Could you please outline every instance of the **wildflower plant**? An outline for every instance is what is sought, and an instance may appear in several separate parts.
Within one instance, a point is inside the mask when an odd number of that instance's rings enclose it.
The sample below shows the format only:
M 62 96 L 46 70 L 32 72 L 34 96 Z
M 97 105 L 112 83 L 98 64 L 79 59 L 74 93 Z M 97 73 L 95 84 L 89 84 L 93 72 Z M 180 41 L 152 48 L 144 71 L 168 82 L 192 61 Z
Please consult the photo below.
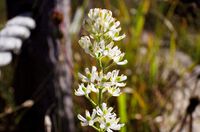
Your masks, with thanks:
M 125 53 L 121 52 L 119 48 L 114 43 L 123 39 L 126 35 L 120 35 L 121 28 L 120 26 L 120 22 L 113 18 L 111 11 L 104 9 L 97 8 L 89 10 L 88 17 L 85 22 L 84 27 L 89 35 L 81 37 L 79 41 L 80 46 L 85 50 L 85 52 L 95 59 L 98 65 L 99 66 L 92 66 L 91 71 L 89 68 L 85 68 L 85 74 L 77 73 L 82 83 L 78 87 L 75 91 L 75 96 L 84 96 L 90 101 L 93 106 L 93 109 L 90 113 L 87 109 L 85 112 L 85 116 L 78 114 L 78 118 L 81 122 L 81 126 L 91 126 L 96 130 L 100 132 L 105 132 L 103 131 L 111 132 L 116 130 L 120 130 L 124 125 L 119 123 L 119 119 L 113 110 L 113 108 L 107 106 L 107 102 L 110 97 L 115 96 L 119 96 L 121 92 L 120 88 L 126 85 L 124 82 L 127 78 L 125 75 L 119 75 L 119 70 L 107 71 L 114 65 L 124 65 L 128 62 L 124 58 Z M 92 92 L 95 96 L 96 94 L 97 99 L 95 101 L 91 96 Z M 105 63 L 104 59 L 109 60 L 109 63 Z

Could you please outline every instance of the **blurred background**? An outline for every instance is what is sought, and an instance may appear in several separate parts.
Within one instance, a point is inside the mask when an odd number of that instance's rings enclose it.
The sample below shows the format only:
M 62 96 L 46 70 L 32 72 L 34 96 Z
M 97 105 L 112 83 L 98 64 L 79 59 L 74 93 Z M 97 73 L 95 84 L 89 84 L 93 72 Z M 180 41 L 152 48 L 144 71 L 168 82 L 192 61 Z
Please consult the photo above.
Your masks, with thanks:
M 95 64 L 94 60 L 83 51 L 78 42 L 81 36 L 85 34 L 82 30 L 82 23 L 90 8 L 105 8 L 111 10 L 115 18 L 121 22 L 122 32 L 126 34 L 126 38 L 116 44 L 126 53 L 126 58 L 128 61 L 128 65 L 113 68 L 120 69 L 120 72 L 128 76 L 126 87 L 122 89 L 123 93 L 119 98 L 112 98 L 109 103 L 115 108 L 125 126 L 121 131 L 124 132 L 198 132 L 200 129 L 200 108 L 199 104 L 200 86 L 200 0 L 71 0 L 71 26 L 70 30 L 72 41 L 74 65 L 74 82 L 73 89 L 77 88 L 79 81 L 77 76 L 77 72 L 82 72 L 85 67 L 90 67 Z M 11 115 L 13 120 L 8 120 L 7 114 L 16 107 L 13 102 L 13 91 L 11 86 L 13 73 L 13 68 L 9 65 L 1 68 L 0 75 L 0 132 L 5 126 L 5 124 L 10 124 L 10 127 L 15 127 L 20 119 L 21 111 Z M 83 113 L 85 109 L 89 107 L 89 102 L 85 99 L 81 97 L 74 97 L 74 107 L 75 115 L 79 113 Z M 5 4 L 5 0 L 0 0 L 0 29 L 4 26 L 6 19 Z M 81 127 L 76 115 L 75 120 L 77 131 L 93 131 L 89 128 Z

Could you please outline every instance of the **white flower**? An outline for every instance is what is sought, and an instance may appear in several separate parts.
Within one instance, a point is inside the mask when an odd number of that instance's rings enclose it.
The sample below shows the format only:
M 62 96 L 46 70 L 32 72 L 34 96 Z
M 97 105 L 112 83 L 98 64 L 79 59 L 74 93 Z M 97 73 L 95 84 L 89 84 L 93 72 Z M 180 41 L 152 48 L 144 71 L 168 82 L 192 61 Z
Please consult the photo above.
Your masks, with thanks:
M 118 124 L 119 120 L 119 118 L 116 118 L 116 115 L 113 111 L 112 113 L 113 108 L 111 107 L 107 108 L 107 107 L 106 103 L 103 103 L 102 106 L 102 108 L 98 107 L 96 109 L 98 117 L 99 115 L 98 121 L 100 124 L 100 128 L 108 132 L 112 132 L 114 130 L 120 130 L 122 126 L 123 128 L 124 124 Z
M 127 76 L 124 75 L 118 76 L 119 72 L 119 70 L 113 70 L 111 74 L 110 81 L 111 81 L 111 85 L 113 85 L 119 87 L 123 87 L 127 84 L 121 82 L 124 81 L 127 79 Z
M 119 120 L 119 118 L 115 119 L 117 118 L 115 116 L 111 117 L 109 117 L 109 116 L 105 118 L 104 121 L 100 122 L 100 128 L 103 129 L 108 132 L 113 132 L 113 130 L 117 131 L 115 130 L 120 130 L 122 126 L 123 128 L 124 124 L 118 124 Z
M 96 67 L 94 66 L 92 66 L 92 68 L 91 73 L 87 67 L 85 70 L 86 75 L 92 83 L 95 81 L 98 76 L 98 72 Z
M 107 92 L 113 96 L 118 96 L 122 93 L 120 93 L 120 89 L 116 87 L 109 87 L 107 90 L 109 91 Z
M 108 55 L 107 56 L 111 59 L 117 64 L 119 65 L 123 65 L 127 64 L 127 60 L 123 60 L 125 53 L 122 53 L 118 47 L 116 46 L 112 48 L 112 45 L 108 50 Z
M 98 59 L 100 58 L 107 57 L 110 59 L 111 59 L 118 65 L 125 65 L 127 62 L 127 60 L 123 60 L 125 54 L 121 52 L 119 48 L 117 46 L 113 47 L 114 43 L 113 41 L 118 41 L 124 38 L 126 36 L 124 35 L 119 35 L 121 30 L 120 23 L 121 22 L 114 20 L 116 19 L 112 17 L 112 12 L 108 10 L 104 9 L 96 8 L 95 9 L 91 9 L 88 14 L 88 19 L 85 21 L 87 22 L 85 26 L 86 26 L 85 29 L 91 34 L 88 36 L 83 36 L 79 41 L 80 46 L 85 50 L 85 52 Z
M 91 37 L 94 38 L 101 36 L 104 36 L 104 38 L 113 39 L 111 40 L 118 41 L 124 38 L 125 36 L 124 34 L 120 36 L 121 27 L 118 26 L 120 26 L 120 22 L 118 21 L 116 21 L 116 19 L 112 17 L 112 12 L 108 10 L 104 9 L 96 8 L 95 9 L 91 9 L 88 14 L 88 20 L 87 18 L 86 23 L 85 27 L 87 31 L 91 33 Z
M 94 50 L 93 50 L 96 58 L 100 58 L 105 57 L 105 54 L 104 54 L 106 43 L 104 39 L 101 39 L 100 42 L 94 41 Z
M 112 72 L 104 73 L 104 68 L 108 69 L 104 64 L 102 60 L 105 59 L 111 60 L 112 62 L 118 65 L 123 65 L 127 63 L 127 60 L 124 60 L 125 53 L 121 52 L 121 50 L 116 46 L 114 46 L 114 42 L 123 39 L 126 35 L 120 35 L 121 28 L 120 26 L 120 22 L 113 18 L 111 11 L 104 9 L 97 8 L 89 10 L 88 18 L 86 21 L 85 28 L 90 35 L 81 37 L 79 41 L 80 46 L 85 50 L 85 52 L 89 54 L 97 60 L 100 61 L 101 71 L 98 71 L 94 65 L 91 69 L 85 67 L 85 74 L 78 73 L 79 78 L 81 79 L 82 83 L 77 90 L 74 91 L 77 96 L 81 96 L 85 95 L 89 99 L 92 104 L 95 104 L 96 108 L 93 109 L 92 116 L 87 109 L 85 112 L 85 118 L 79 114 L 78 118 L 81 122 L 81 126 L 90 126 L 101 131 L 113 132 L 114 131 L 119 130 L 125 125 L 118 123 L 120 119 L 116 117 L 116 115 L 113 111 L 113 107 L 107 107 L 107 103 L 98 104 L 96 107 L 96 102 L 100 102 L 103 100 L 104 92 L 106 92 L 114 96 L 120 96 L 120 87 L 124 87 L 126 84 L 122 82 L 128 78 L 124 75 L 119 75 L 119 70 L 113 70 Z M 98 100 L 94 101 L 88 96 L 92 92 L 97 93 Z
M 82 82 L 82 84 L 78 86 L 80 87 L 76 90 L 75 91 L 75 95 L 78 96 L 88 95 L 91 91 L 90 87 L 92 86 L 88 85 L 86 88 Z
M 102 107 L 101 108 L 99 107 L 96 108 L 97 112 L 97 113 L 100 117 L 107 116 L 111 116 L 116 114 L 114 113 L 112 113 L 113 108 L 111 107 L 107 108 L 107 104 L 106 103 L 102 103 Z
M 85 111 L 86 118 L 85 116 L 85 118 L 79 114 L 77 115 L 79 116 L 77 116 L 80 121 L 81 121 L 81 125 L 84 126 L 89 126 L 87 125 L 92 126 L 93 126 L 96 121 L 97 121 L 96 116 L 96 111 L 94 108 L 91 116 L 88 110 Z
M 97 93 L 99 92 L 99 89 L 95 87 L 95 85 L 91 83 L 89 88 L 90 88 L 91 91 Z
M 90 91 L 97 93 L 98 93 L 98 90 L 93 83 L 87 84 L 87 86 L 86 88 L 82 82 L 82 84 L 78 86 L 80 87 L 76 90 L 75 91 L 75 95 L 78 96 L 88 95 L 88 94 L 92 92 Z
M 114 70 L 111 72 L 106 73 L 108 74 L 103 74 L 102 72 L 98 72 L 96 67 L 94 66 L 93 66 L 91 71 L 90 72 L 89 68 L 85 68 L 85 75 L 84 75 L 80 73 L 78 74 L 83 83 L 88 83 L 87 88 L 82 84 L 80 85 L 78 90 L 77 90 L 75 94 L 79 96 L 85 95 L 90 93 L 91 91 L 97 93 L 99 92 L 99 88 L 103 88 L 103 94 L 107 89 L 109 93 L 114 96 L 119 96 L 120 92 L 120 89 L 117 87 L 124 87 L 126 84 L 121 81 L 125 81 L 127 78 L 128 77 L 124 75 L 120 75 L 119 77 L 119 70 Z
M 90 73 L 89 68 L 85 68 L 85 70 L 86 76 L 85 76 L 80 73 L 78 73 L 79 78 L 83 81 L 82 82 L 94 83 L 94 81 L 98 78 L 98 74 L 97 69 L 95 66 L 92 66 L 92 69 Z
M 102 83 L 103 84 L 103 83 L 108 81 L 110 78 L 111 76 L 109 71 L 107 74 L 104 74 L 101 72 L 100 71 L 96 79 L 97 81 Z M 103 86 L 105 85 L 101 85 Z
M 90 39 L 91 38 L 87 36 L 83 36 L 79 41 L 80 46 L 85 50 L 85 52 L 89 54 L 93 57 L 98 58 L 102 58 L 107 56 L 109 58 L 113 60 L 116 64 L 121 65 L 125 65 L 127 62 L 127 60 L 123 60 L 123 59 L 125 55 L 125 53 L 122 53 L 118 47 L 117 46 L 113 47 L 114 43 L 112 42 L 111 41 L 108 45 L 107 42 L 103 40 L 105 39 L 103 39 L 99 42 L 95 41 L 92 43 Z
M 82 38 L 78 41 L 80 46 L 84 49 L 86 53 L 91 54 L 89 55 L 93 56 L 93 49 L 92 51 L 93 47 L 93 46 L 89 37 L 87 36 L 82 36 L 84 37 L 80 37 Z

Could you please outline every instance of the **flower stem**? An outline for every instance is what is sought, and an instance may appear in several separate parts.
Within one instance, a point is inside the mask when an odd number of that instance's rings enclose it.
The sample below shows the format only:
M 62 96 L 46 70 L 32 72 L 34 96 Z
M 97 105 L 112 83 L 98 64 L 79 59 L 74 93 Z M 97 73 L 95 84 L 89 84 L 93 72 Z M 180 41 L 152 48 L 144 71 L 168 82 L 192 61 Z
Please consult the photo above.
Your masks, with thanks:
M 98 100 L 98 104 L 101 108 L 102 96 L 102 89 L 99 89 L 99 96 Z
M 98 100 L 98 104 L 101 109 L 102 97 L 102 87 L 99 88 Z M 101 59 L 103 58 L 99 58 L 98 60 L 97 58 L 100 69 L 100 71 L 103 75 L 104 74 L 104 70 Z
M 97 106 L 95 102 L 87 95 L 84 96 L 91 102 L 94 107 L 96 107 Z
M 93 124 L 92 126 L 96 131 L 101 132 L 101 130 L 95 126 Z
M 100 59 L 97 59 L 100 69 L 103 71 L 103 67 L 101 59 L 103 58 L 98 58 Z
M 107 72 L 110 68 L 114 66 L 116 64 L 113 62 L 105 68 L 105 72 Z

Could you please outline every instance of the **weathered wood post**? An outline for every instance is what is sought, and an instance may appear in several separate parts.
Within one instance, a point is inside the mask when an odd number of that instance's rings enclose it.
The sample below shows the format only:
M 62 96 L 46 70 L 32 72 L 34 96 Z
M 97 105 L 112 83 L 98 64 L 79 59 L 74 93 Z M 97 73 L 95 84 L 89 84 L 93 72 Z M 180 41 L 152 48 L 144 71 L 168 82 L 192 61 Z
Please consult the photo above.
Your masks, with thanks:
M 71 43 L 69 31 L 70 23 L 70 0 L 57 0 L 57 5 L 56 10 L 58 13 L 58 19 L 59 17 L 59 12 L 61 12 L 60 16 L 62 21 L 60 25 L 59 26 L 61 34 L 60 45 L 59 44 L 60 53 L 58 58 L 59 62 L 60 63 L 57 63 L 58 83 L 57 99 L 58 99 L 58 116 L 60 120 L 61 124 L 60 129 L 58 125 L 58 130 L 63 132 L 70 131 L 70 132 L 75 131 L 73 118 L 73 113 L 72 108 L 73 106 L 71 94 L 72 74 L 72 66 L 73 68 L 72 61 L 72 56 Z
M 50 117 L 52 126 L 52 131 L 59 132 L 75 132 L 74 127 L 72 107 L 73 105 L 71 95 L 72 71 L 71 46 L 71 43 L 69 35 L 70 13 L 70 0 L 22 0 L 18 1 L 14 0 L 7 0 L 8 19 L 18 15 L 30 15 L 35 19 L 36 23 L 36 29 L 33 30 L 31 35 L 29 39 L 24 42 L 21 51 L 15 70 L 14 82 L 13 84 L 16 104 L 18 105 L 22 104 L 25 100 L 31 99 L 35 102 L 34 106 L 30 109 L 26 110 L 19 123 L 18 127 L 16 131 L 21 132 L 44 132 L 45 130 L 44 119 L 46 114 Z

